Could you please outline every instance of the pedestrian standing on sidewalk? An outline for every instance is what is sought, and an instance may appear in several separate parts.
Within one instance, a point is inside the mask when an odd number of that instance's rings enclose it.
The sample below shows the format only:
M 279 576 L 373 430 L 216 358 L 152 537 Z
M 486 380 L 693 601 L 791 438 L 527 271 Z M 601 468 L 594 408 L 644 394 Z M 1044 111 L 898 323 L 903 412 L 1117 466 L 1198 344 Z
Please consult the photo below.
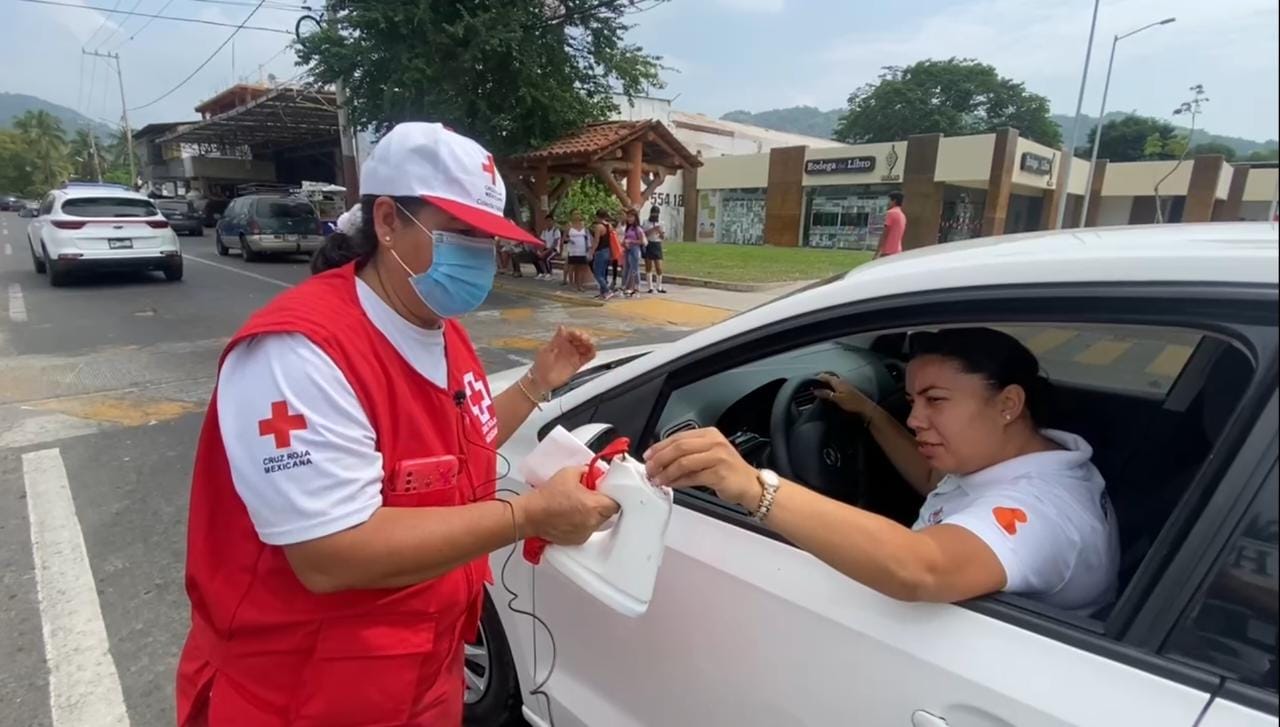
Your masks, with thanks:
M 623 275 L 623 288 L 625 297 L 633 297 L 639 292 L 640 278 L 640 268 L 642 253 L 646 243 L 645 234 L 639 222 L 639 212 L 635 209 L 629 209 L 625 211 L 622 241 L 624 258 Z
M 177 670 L 176 721 L 180 727 L 351 725 L 461 727 L 464 695 L 464 646 L 477 633 L 492 552 L 534 536 L 565 545 L 582 543 L 618 509 L 611 500 L 580 485 L 582 468 L 567 468 L 530 493 L 496 500 L 497 449 L 596 353 L 586 334 L 561 328 L 536 355 L 528 371 L 503 392 L 492 396 L 480 359 L 458 317 L 479 307 L 493 286 L 495 237 L 537 244 L 537 239 L 503 216 L 505 187 L 484 147 L 436 123 L 409 122 L 397 125 L 384 135 L 361 167 L 359 206 L 346 213 L 311 262 L 316 275 L 278 296 L 250 318 L 222 352 L 216 388 L 200 435 L 191 484 L 185 582 L 192 620 Z
M 575 209 L 571 211 L 570 222 L 566 237 L 566 257 L 569 270 L 569 281 L 577 292 L 583 292 L 585 284 L 589 276 L 588 271 L 591 260 L 592 231 L 585 226 L 582 210 Z
M 886 213 L 877 251 L 873 259 L 894 255 L 902 252 L 902 242 L 906 227 L 906 217 L 902 208 L 904 197 L 902 193 L 897 191 L 888 193 L 889 207 Z
M 644 231 L 647 243 L 644 249 L 643 255 L 648 286 L 648 293 L 657 292 L 663 294 L 667 292 L 663 286 L 663 242 L 665 238 L 665 230 L 660 221 L 660 209 L 656 206 L 651 206 L 648 222 L 644 226 Z
M 562 263 L 562 286 L 569 286 L 572 267 L 569 262 L 568 250 L 569 242 L 569 221 L 558 223 L 559 235 L 560 242 L 558 256 Z
M 592 254 L 592 268 L 595 280 L 599 289 L 599 293 L 596 298 L 602 300 L 609 300 L 614 296 L 609 284 L 609 267 L 616 257 L 611 243 L 612 229 L 608 211 L 601 209 L 596 212 L 595 222 L 591 229 L 591 234 L 593 243 Z

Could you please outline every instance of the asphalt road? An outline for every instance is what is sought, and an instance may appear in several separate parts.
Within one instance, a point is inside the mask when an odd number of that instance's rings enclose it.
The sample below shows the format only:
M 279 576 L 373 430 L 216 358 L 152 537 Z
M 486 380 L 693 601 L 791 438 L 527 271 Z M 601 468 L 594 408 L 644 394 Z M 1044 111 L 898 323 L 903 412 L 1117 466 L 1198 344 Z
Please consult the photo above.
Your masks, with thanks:
M 26 219 L 0 212 L 0 706 L 0 726 L 173 725 L 173 673 L 189 616 L 182 583 L 187 499 L 194 448 L 222 345 L 250 313 L 308 274 L 302 257 L 250 264 L 236 256 L 218 257 L 211 236 L 183 238 L 186 278 L 173 284 L 154 273 L 100 275 L 59 289 L 34 272 L 27 247 Z M 672 340 L 686 330 L 599 308 L 582 308 L 496 291 L 481 310 L 464 319 L 490 371 L 524 365 L 557 325 L 568 322 L 592 330 L 606 346 Z

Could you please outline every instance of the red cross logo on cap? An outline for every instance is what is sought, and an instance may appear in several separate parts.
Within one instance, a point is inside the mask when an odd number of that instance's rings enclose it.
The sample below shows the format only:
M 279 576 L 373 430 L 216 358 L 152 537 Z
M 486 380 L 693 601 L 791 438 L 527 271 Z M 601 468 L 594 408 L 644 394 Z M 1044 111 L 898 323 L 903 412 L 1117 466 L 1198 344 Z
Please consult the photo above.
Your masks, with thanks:
M 260 436 L 273 436 L 276 449 L 284 449 L 291 446 L 291 432 L 297 430 L 304 430 L 308 427 L 305 417 L 300 414 L 290 414 L 288 404 L 282 400 L 271 403 L 271 417 L 258 421 Z
M 489 175 L 491 180 L 491 184 L 496 184 L 496 168 L 494 158 L 492 154 L 486 154 L 486 158 L 480 168 Z

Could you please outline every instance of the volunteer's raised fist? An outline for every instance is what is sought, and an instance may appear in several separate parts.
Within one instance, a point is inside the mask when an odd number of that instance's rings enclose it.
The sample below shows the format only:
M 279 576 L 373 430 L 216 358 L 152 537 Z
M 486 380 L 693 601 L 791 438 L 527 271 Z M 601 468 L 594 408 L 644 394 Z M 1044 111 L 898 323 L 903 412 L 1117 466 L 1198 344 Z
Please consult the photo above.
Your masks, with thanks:
M 619 508 L 616 502 L 608 497 L 584 487 L 580 481 L 585 467 L 570 467 L 561 470 L 546 483 L 515 499 L 522 520 L 521 537 L 537 536 L 558 545 L 577 545 L 586 541 L 600 526 L 617 512 Z

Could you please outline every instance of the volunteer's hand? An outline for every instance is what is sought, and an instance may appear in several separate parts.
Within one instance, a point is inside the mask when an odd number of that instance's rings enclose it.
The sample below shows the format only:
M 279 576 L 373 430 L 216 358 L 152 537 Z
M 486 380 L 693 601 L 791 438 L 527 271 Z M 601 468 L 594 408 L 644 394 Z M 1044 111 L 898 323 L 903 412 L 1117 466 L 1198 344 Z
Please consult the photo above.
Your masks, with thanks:
M 569 467 L 561 470 L 543 485 L 518 498 L 523 522 L 521 528 L 521 537 L 536 536 L 559 545 L 576 545 L 584 543 L 599 527 L 619 510 L 617 503 L 608 497 L 583 486 L 580 481 L 586 467 Z
M 538 351 L 530 371 L 534 385 L 540 389 L 539 393 L 548 392 L 563 385 L 584 366 L 596 357 L 597 348 L 591 337 L 582 331 L 561 326 L 557 330 L 551 340 Z
M 644 455 L 648 477 L 656 484 L 678 488 L 696 486 L 705 486 L 714 489 L 720 498 L 753 509 L 758 506 L 762 488 L 759 483 L 757 470 L 747 463 L 718 429 L 704 428 L 679 433 L 652 446 Z
M 833 374 L 824 373 L 816 377 L 831 389 L 815 389 L 814 393 L 819 398 L 833 403 L 849 413 L 857 414 L 865 418 L 870 417 L 876 408 L 875 404 L 856 387 L 843 379 Z

